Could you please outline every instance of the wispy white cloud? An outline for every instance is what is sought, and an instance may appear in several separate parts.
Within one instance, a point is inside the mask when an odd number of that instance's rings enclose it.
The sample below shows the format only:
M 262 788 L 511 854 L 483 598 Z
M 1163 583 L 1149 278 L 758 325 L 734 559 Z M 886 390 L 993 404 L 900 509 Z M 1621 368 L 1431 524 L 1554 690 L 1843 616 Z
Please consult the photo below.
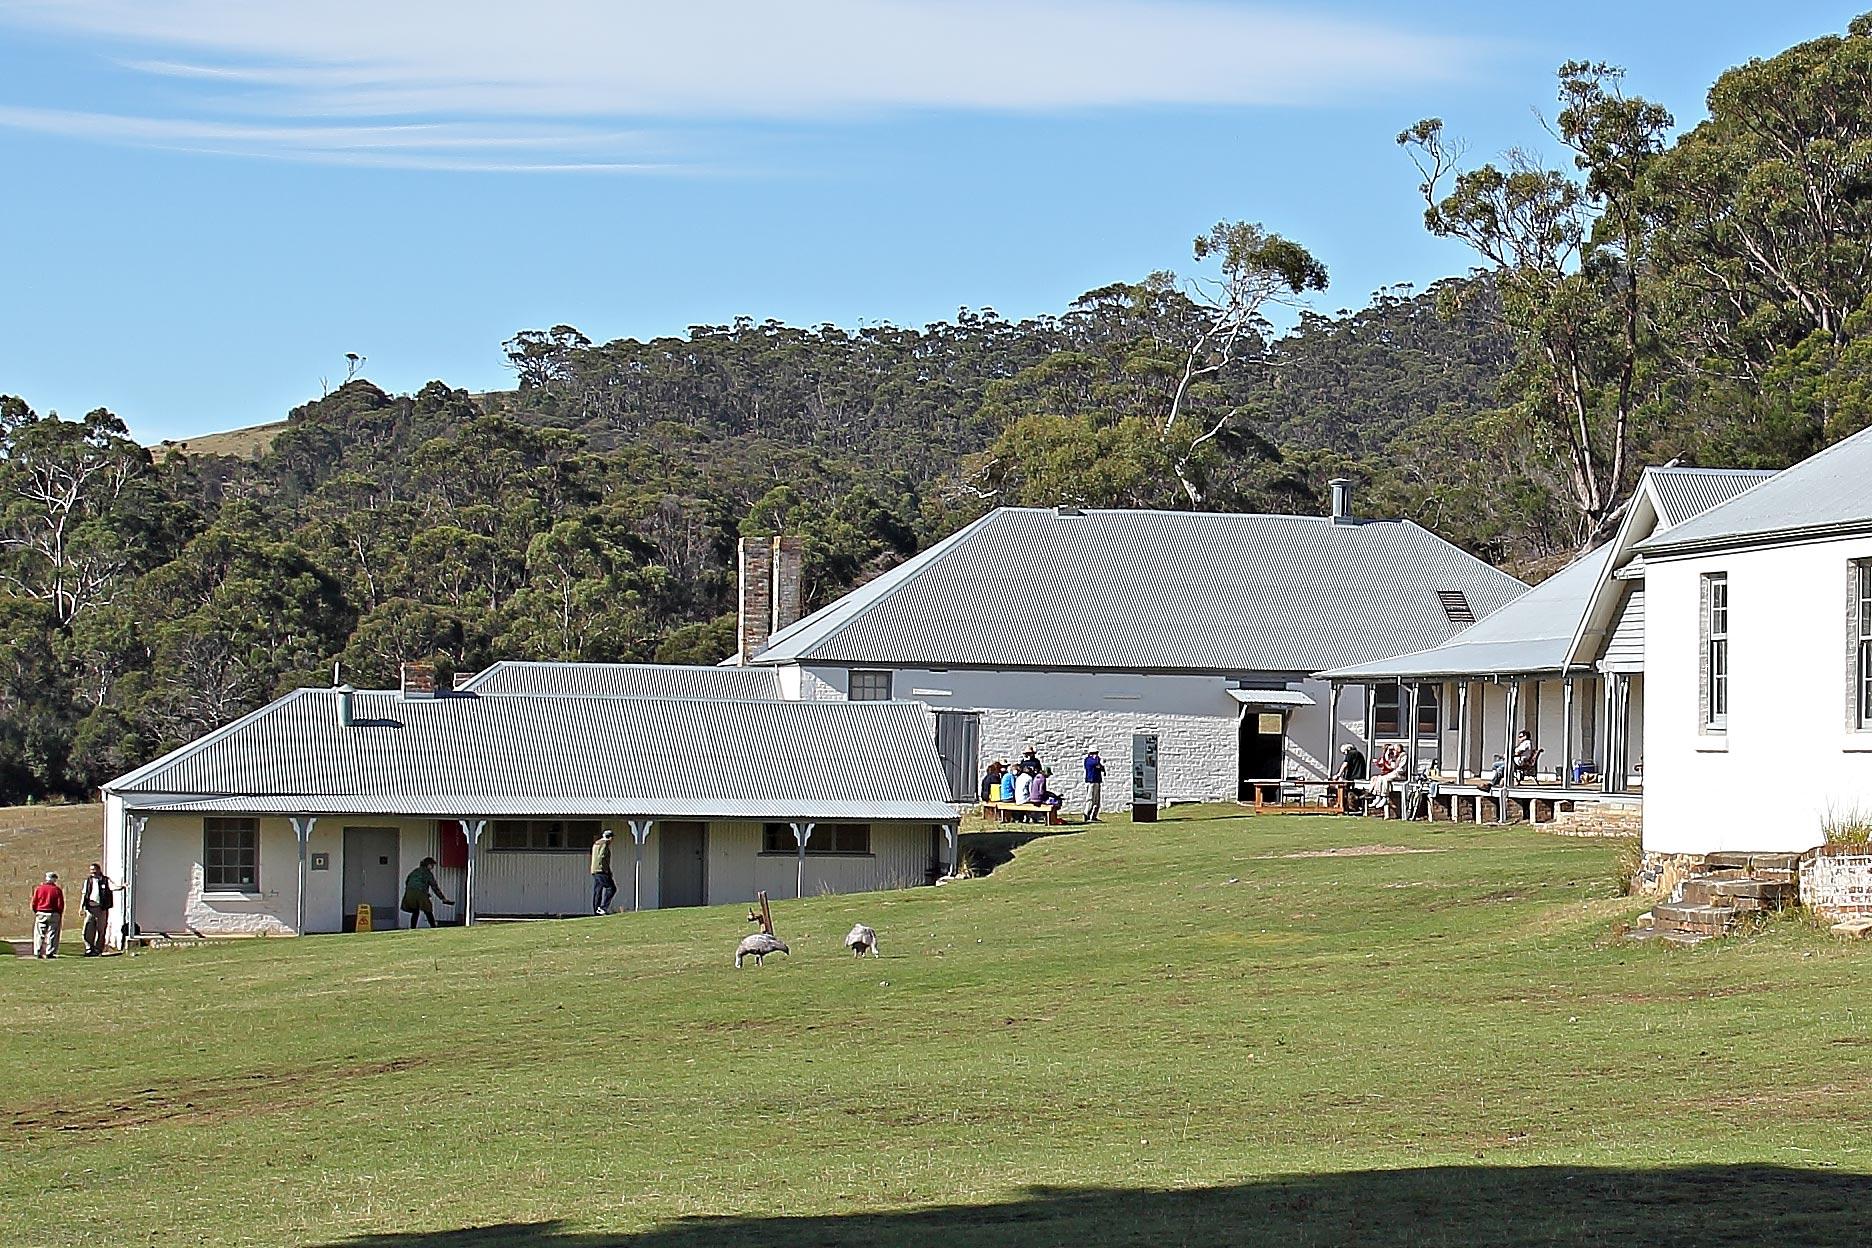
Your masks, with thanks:
M 554 124 L 552 133 L 505 135 L 517 147 L 567 139 L 565 163 L 615 168 L 619 141 L 601 130 L 681 122 L 848 120 L 938 110 L 1037 112 L 1160 106 L 1320 105 L 1465 74 L 1478 57 L 1476 44 L 1370 21 L 1213 0 L 827 0 L 796 3 L 637 3 L 588 0 L 320 0 L 0 0 L 0 20 L 79 40 L 116 59 L 131 76 L 182 93 L 190 108 L 247 126 L 234 148 L 288 153 L 339 150 L 353 134 L 360 149 L 434 152 L 445 138 L 465 149 L 501 146 L 466 141 L 522 122 Z M 120 119 L 91 123 L 90 137 L 162 142 Z M 429 144 L 383 121 L 443 124 Z M 317 119 L 318 127 L 265 126 L 261 118 Z M 0 116 L 0 124 L 44 126 L 46 118 Z

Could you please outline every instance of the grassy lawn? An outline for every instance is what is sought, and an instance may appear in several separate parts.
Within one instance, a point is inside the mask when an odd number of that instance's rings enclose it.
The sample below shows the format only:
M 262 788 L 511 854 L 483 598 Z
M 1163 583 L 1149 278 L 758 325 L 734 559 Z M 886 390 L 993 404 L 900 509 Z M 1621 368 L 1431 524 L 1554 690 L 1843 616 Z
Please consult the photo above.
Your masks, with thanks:
M 741 906 L 465 930 L 235 943 L 102 961 L 0 962 L 0 1111 L 9 1126 L 0 1187 L 0 1244 L 250 1244 L 700 1248 L 704 1245 L 1401 1244 L 1831 1244 L 1858 1240 L 1872 1193 L 1872 996 L 1863 956 L 1796 918 L 1692 951 L 1630 946 L 1610 935 L 1640 904 L 1613 895 L 1609 847 L 1529 831 L 1181 812 L 1156 826 L 1116 822 L 1033 839 L 990 876 L 936 889 L 779 902 L 775 920 L 795 955 L 736 973 L 728 955 L 746 929 Z M 884 958 L 853 961 L 838 942 L 855 918 L 878 927 Z M 1378 842 L 1425 852 L 1323 854 Z
M 66 890 L 68 907 L 66 934 L 76 952 L 83 918 L 78 906 L 79 888 L 91 862 L 102 860 L 103 807 L 95 805 L 0 807 L 0 939 L 31 939 L 30 893 L 48 871 L 57 871 Z M 0 945 L 0 957 L 4 957 L 5 947 Z

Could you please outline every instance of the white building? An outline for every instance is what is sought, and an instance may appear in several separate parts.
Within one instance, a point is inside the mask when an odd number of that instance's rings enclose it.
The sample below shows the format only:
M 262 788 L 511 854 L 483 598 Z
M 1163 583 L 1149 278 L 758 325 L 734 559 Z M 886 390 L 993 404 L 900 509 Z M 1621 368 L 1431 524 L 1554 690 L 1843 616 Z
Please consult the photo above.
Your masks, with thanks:
M 777 897 L 925 884 L 954 863 L 956 820 L 927 708 L 911 703 L 805 703 L 758 696 L 772 675 L 728 669 L 502 664 L 477 678 L 486 687 L 436 695 L 432 680 L 407 679 L 403 690 L 302 689 L 104 786 L 107 873 L 121 883 L 114 933 L 281 934 L 351 930 L 364 903 L 378 928 L 395 925 L 404 879 L 427 856 L 440 860 L 440 885 L 456 905 L 437 909 L 443 919 L 588 914 L 592 910 L 591 845 L 612 830 L 620 908 L 745 902 L 761 889 Z
M 958 799 L 973 793 L 978 762 L 1017 759 L 1030 744 L 1056 771 L 1054 784 L 1076 803 L 1082 783 L 1081 756 L 1096 747 L 1109 765 L 1106 806 L 1126 806 L 1132 734 L 1155 733 L 1160 739 L 1159 795 L 1162 800 L 1237 800 L 1250 780 L 1330 773 L 1340 742 L 1360 739 L 1367 717 L 1362 688 L 1350 687 L 1335 711 L 1320 670 L 1435 645 L 1524 592 L 1524 585 L 1411 522 L 1354 519 L 1345 483 L 1336 483 L 1334 516 L 1239 515 L 1127 510 L 1000 508 L 825 608 L 771 634 L 743 628 L 743 661 L 776 670 L 785 696 L 806 699 L 910 699 L 937 711 L 941 746 Z M 743 614 L 760 620 L 768 608 L 744 559 Z
M 1823 843 L 1827 821 L 1872 813 L 1872 430 L 1853 436 L 1683 524 L 1638 545 L 1646 565 L 1645 667 L 1647 680 L 1645 849 L 1656 854 L 1702 854 L 1718 851 L 1794 852 Z
M 1325 672 L 1328 681 L 1396 682 L 1397 692 L 1385 704 L 1417 708 L 1415 736 L 1401 726 L 1413 720 L 1408 710 L 1373 725 L 1374 740 L 1398 740 L 1415 751 L 1418 759 L 1459 783 L 1489 773 L 1495 758 L 1511 755 L 1518 732 L 1527 731 L 1540 753 L 1533 791 L 1548 796 L 1555 787 L 1615 805 L 1636 807 L 1645 788 L 1646 622 L 1646 561 L 1639 552 L 1648 539 L 1668 532 L 1775 475 L 1771 472 L 1666 467 L 1645 471 L 1615 535 L 1503 608 L 1437 647 Z

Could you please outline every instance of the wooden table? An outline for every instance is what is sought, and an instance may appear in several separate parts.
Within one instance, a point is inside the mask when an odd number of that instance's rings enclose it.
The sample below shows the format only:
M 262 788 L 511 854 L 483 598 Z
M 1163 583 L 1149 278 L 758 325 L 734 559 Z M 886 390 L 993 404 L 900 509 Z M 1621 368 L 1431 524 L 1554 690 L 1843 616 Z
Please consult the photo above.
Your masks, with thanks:
M 1247 781 L 1253 796 L 1253 808 L 1256 813 L 1320 814 L 1346 814 L 1352 782 L 1336 780 L 1296 779 Z M 1308 790 L 1323 790 L 1324 800 L 1320 805 L 1307 801 Z M 1298 788 L 1300 796 L 1297 802 L 1288 803 L 1287 792 Z

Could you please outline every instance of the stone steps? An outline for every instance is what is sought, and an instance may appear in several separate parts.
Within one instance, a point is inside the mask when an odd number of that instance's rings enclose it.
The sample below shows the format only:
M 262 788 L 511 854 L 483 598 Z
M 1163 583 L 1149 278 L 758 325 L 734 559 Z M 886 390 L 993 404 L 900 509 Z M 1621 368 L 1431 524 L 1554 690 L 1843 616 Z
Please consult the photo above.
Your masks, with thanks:
M 1707 856 L 1704 872 L 1684 880 L 1673 899 L 1653 907 L 1648 914 L 1641 916 L 1631 938 L 1689 946 L 1731 933 L 1743 915 L 1777 911 L 1798 904 L 1798 855 L 1778 854 L 1717 853 Z

